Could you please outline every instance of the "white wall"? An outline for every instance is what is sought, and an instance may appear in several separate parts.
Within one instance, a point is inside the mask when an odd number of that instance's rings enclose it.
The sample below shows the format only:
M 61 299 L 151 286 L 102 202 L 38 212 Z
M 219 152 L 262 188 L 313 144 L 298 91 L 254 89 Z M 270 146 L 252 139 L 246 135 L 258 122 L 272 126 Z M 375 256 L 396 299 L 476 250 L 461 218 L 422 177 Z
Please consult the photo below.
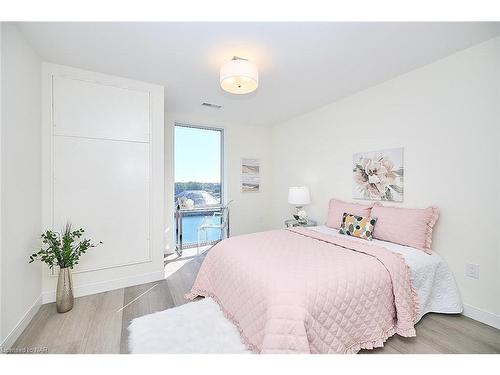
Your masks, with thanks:
M 0 22 L 0 273 L 2 270 L 2 217 L 1 213 L 2 211 L 1 198 L 2 172 L 1 164 L 2 156 L 2 149 L 1 145 L 3 124 L 2 119 L 3 119 L 2 110 L 2 87 L 3 83 L 2 68 L 2 61 L 3 49 L 2 36 L 3 22 Z M 3 343 L 2 318 L 2 278 L 0 274 L 0 344 Z
M 325 222 L 328 201 L 332 196 L 350 201 L 352 184 L 351 166 L 353 153 L 403 146 L 405 163 L 405 193 L 403 207 L 425 207 L 434 203 L 441 208 L 441 216 L 435 230 L 434 249 L 443 256 L 454 272 L 465 304 L 470 314 L 481 313 L 497 322 L 500 314 L 500 258 L 497 215 L 500 202 L 499 194 L 500 60 L 500 38 L 496 38 L 364 91 L 273 127 L 272 155 L 273 159 L 273 227 L 282 227 L 284 219 L 289 216 L 290 208 L 287 204 L 287 190 L 288 186 L 305 185 L 311 188 L 312 203 L 308 208 L 311 218 Z M 476 280 L 464 276 L 465 263 L 480 264 L 480 279 Z
M 113 76 L 52 64 L 44 63 L 42 72 L 43 84 L 42 108 L 43 128 L 43 182 L 42 186 L 43 206 L 43 228 L 61 229 L 68 220 L 78 227 L 86 229 L 85 235 L 93 241 L 103 241 L 102 245 L 87 252 L 73 271 L 74 293 L 80 296 L 163 279 L 164 157 L 164 110 L 163 87 Z M 44 266 L 43 289 L 43 303 L 54 301 L 57 278 Z
M 13 24 L 2 23 L 2 80 L 1 177 L 1 294 L 1 342 L 6 346 L 10 346 L 35 312 L 41 301 L 41 264 L 28 264 L 29 256 L 38 247 L 41 223 L 41 172 L 40 168 L 41 142 L 40 109 L 40 77 L 41 61 Z
M 174 126 L 176 122 L 195 125 L 211 126 L 224 129 L 224 143 L 226 199 L 233 200 L 230 217 L 231 235 L 250 233 L 267 229 L 269 216 L 269 206 L 271 194 L 271 169 L 270 148 L 271 144 L 270 129 L 262 127 L 248 126 L 244 124 L 230 123 L 223 121 L 217 116 L 208 114 L 204 116 L 169 112 L 167 107 L 165 126 L 165 166 L 166 226 L 168 243 L 166 252 L 173 252 L 174 244 L 172 237 L 174 201 Z M 260 163 L 261 188 L 259 193 L 241 193 L 241 161 L 242 157 L 255 158 L 260 158 Z

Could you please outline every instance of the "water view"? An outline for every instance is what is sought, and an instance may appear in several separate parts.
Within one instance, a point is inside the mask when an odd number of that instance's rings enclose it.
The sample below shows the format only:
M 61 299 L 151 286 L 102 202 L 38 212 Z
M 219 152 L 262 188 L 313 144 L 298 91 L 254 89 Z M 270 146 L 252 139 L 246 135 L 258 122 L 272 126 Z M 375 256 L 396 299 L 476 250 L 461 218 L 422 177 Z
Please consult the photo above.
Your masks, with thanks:
M 183 244 L 186 245 L 197 244 L 197 231 L 200 225 L 202 225 L 205 215 L 194 215 L 192 216 L 184 216 L 182 221 L 183 229 Z M 209 229 L 207 232 L 208 241 L 215 241 L 220 239 L 220 231 L 215 229 Z M 216 217 L 208 216 L 207 219 L 209 223 L 216 224 L 220 224 L 220 218 Z M 202 235 L 201 240 L 204 241 L 204 235 Z
M 222 198 L 221 184 L 222 140 L 222 131 L 182 125 L 175 125 L 175 192 L 174 196 L 176 208 L 190 209 L 194 210 L 211 206 L 220 206 Z M 203 212 L 183 212 L 182 224 L 183 246 L 189 246 L 196 245 L 198 240 L 197 236 L 198 230 L 205 220 L 211 224 L 220 224 L 220 217 L 213 217 L 213 211 Z M 221 239 L 220 229 L 207 229 L 207 240 L 211 242 Z M 203 232 L 201 240 L 205 240 Z

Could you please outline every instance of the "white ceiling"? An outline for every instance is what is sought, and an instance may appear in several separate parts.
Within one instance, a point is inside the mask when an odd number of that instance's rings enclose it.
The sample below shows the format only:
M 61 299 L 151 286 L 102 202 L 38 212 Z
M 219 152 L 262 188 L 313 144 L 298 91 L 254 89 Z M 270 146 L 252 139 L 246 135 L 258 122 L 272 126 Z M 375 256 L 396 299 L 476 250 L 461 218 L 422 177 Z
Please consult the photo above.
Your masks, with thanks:
M 166 89 L 165 105 L 167 111 L 208 115 L 214 121 L 234 122 L 261 125 L 271 124 L 297 115 L 367 88 L 434 61 L 500 34 L 500 23 L 18 23 L 19 27 L 43 59 L 47 61 L 164 85 Z M 256 92 L 243 96 L 227 95 L 219 86 L 219 67 L 234 55 L 256 61 L 260 75 L 260 84 Z M 202 107 L 204 101 L 216 103 L 224 106 L 220 110 Z

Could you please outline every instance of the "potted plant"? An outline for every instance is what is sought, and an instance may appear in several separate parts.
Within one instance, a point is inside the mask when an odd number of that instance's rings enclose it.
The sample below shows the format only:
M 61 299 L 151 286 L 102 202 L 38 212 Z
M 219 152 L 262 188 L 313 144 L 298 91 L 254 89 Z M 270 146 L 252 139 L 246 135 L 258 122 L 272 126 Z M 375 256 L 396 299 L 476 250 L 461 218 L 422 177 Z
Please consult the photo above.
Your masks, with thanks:
M 97 246 L 103 242 L 93 244 L 89 239 L 81 238 L 84 232 L 81 228 L 73 232 L 71 223 L 67 223 L 62 234 L 48 230 L 41 235 L 42 243 L 46 246 L 39 251 L 31 255 L 29 263 L 40 260 L 48 265 L 51 270 L 55 265 L 60 267 L 57 286 L 56 299 L 57 312 L 63 313 L 72 309 L 74 300 L 73 293 L 71 270 L 78 263 L 81 256 L 89 249 Z

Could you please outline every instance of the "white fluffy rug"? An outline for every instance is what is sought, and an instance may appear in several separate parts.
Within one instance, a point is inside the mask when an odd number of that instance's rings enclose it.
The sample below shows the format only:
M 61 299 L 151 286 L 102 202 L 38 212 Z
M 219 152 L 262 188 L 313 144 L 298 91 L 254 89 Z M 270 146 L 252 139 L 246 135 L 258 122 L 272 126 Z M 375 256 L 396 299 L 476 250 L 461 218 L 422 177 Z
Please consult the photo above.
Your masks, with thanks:
M 129 353 L 233 353 L 246 354 L 251 353 L 242 342 L 238 330 L 232 322 L 225 318 L 217 303 L 212 298 L 207 298 L 189 303 L 159 312 L 134 319 L 128 328 L 129 332 Z

